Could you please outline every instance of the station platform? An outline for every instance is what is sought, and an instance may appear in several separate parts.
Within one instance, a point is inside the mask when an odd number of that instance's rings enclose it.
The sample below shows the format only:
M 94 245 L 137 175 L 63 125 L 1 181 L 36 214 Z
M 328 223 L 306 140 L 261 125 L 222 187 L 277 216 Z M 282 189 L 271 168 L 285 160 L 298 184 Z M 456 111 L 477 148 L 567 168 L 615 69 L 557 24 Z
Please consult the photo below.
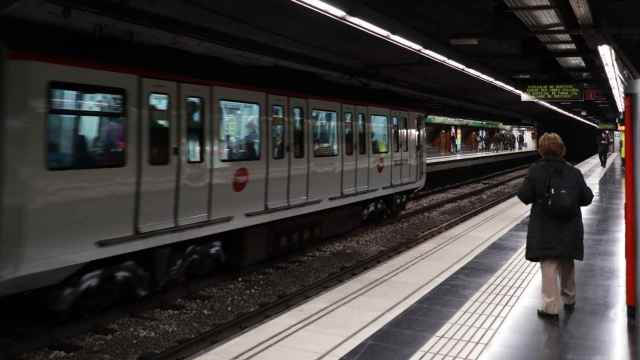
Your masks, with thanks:
M 439 171 L 485 164 L 495 162 L 520 159 L 531 158 L 537 157 L 538 155 L 537 151 L 525 150 L 515 150 L 511 151 L 491 152 L 484 152 L 457 154 L 453 155 L 434 156 L 427 159 L 427 171 L 431 173 Z
M 605 169 L 600 166 L 597 156 L 578 164 L 595 196 L 593 204 L 583 210 L 585 229 L 585 261 L 576 263 L 577 299 L 574 313 L 561 313 L 559 321 L 540 319 L 535 312 L 540 300 L 540 265 L 524 260 L 524 248 L 529 208 L 513 198 L 342 284 L 277 317 L 194 357 L 200 360 L 245 359 L 324 359 L 365 360 L 475 359 L 634 359 L 637 350 L 632 339 L 634 332 L 627 322 L 624 281 L 624 177 L 617 154 L 612 154 Z

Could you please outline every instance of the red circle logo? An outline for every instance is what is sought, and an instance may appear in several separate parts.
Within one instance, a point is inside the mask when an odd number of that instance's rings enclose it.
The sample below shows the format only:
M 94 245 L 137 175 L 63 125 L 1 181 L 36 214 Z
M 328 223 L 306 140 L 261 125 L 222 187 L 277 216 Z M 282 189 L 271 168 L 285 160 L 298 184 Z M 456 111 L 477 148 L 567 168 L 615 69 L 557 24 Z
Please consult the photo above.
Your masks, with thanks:
M 244 190 L 246 186 L 249 181 L 249 173 L 247 169 L 243 167 L 238 169 L 237 169 L 234 174 L 232 184 L 233 190 L 236 192 L 240 192 Z
M 381 173 L 383 172 L 384 168 L 384 158 L 382 157 L 381 156 L 378 160 L 376 167 L 378 172 Z

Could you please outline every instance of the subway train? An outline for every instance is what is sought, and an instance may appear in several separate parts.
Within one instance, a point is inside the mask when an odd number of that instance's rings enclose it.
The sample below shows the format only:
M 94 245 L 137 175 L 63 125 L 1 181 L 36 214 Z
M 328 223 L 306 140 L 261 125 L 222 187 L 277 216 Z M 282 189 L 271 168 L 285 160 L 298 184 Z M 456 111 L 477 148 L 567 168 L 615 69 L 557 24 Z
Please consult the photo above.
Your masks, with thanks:
M 276 245 L 287 247 L 319 234 L 325 236 L 351 220 L 401 208 L 410 194 L 425 185 L 425 159 L 421 148 L 424 113 L 367 104 L 347 103 L 187 78 L 178 75 L 119 68 L 97 63 L 77 63 L 70 59 L 6 51 L 0 57 L 2 91 L 0 101 L 0 297 L 46 289 L 56 308 L 66 309 L 87 294 L 108 283 L 131 287 L 138 296 L 190 271 L 203 272 L 233 256 L 240 262 L 264 259 Z M 262 238 L 273 239 L 265 245 L 257 245 Z

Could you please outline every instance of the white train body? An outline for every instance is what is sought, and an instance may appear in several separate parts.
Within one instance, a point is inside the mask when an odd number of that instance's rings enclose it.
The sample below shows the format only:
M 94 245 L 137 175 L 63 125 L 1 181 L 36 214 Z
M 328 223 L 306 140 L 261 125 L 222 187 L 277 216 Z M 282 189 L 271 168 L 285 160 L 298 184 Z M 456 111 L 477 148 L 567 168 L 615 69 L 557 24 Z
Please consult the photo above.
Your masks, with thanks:
M 92 66 L 80 66 L 10 54 L 2 59 L 0 112 L 0 297 L 57 283 L 88 263 L 96 260 L 296 216 L 421 188 L 425 183 L 424 160 L 419 145 L 419 124 L 424 114 L 356 104 L 350 104 L 221 86 L 203 81 L 176 80 L 168 76 L 152 76 Z

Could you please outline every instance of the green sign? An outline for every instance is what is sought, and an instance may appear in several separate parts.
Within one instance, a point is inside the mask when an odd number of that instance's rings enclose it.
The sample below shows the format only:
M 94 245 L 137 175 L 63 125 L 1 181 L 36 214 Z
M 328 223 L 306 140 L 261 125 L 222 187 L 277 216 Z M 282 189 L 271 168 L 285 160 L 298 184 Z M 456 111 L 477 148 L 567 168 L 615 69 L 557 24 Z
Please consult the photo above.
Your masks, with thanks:
M 526 93 L 531 96 L 540 100 L 551 101 L 583 101 L 583 90 L 575 85 L 567 84 L 548 84 L 546 85 L 531 85 L 527 86 Z
M 477 127 L 486 128 L 500 128 L 503 123 L 492 121 L 471 120 L 465 119 L 453 118 L 442 116 L 435 116 L 431 115 L 426 117 L 425 122 L 432 124 L 439 124 L 459 126 Z
M 598 125 L 600 129 L 613 130 L 617 130 L 617 124 L 613 123 L 601 123 Z

